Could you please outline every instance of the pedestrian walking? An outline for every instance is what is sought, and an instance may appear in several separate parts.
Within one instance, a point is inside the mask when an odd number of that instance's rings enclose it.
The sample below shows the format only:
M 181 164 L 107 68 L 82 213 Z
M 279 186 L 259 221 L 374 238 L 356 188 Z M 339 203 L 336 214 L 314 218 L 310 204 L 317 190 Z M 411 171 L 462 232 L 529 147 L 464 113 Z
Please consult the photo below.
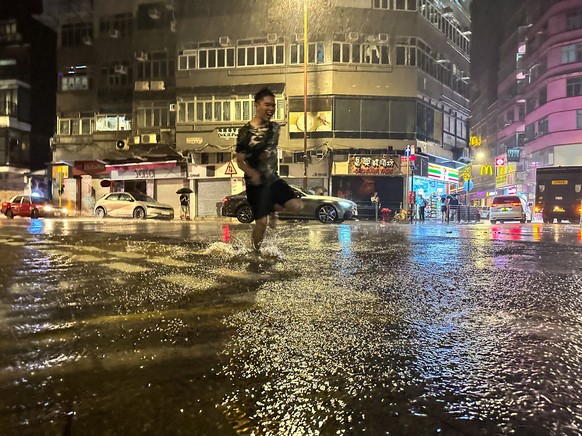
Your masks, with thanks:
M 183 193 L 184 194 L 181 194 L 179 199 L 181 207 L 180 219 L 189 219 L 189 197 L 187 194 Z
M 460 222 L 459 200 L 457 195 L 455 193 L 450 200 L 449 204 L 451 212 L 451 218 L 453 221 L 456 220 Z
M 425 220 L 425 211 L 427 206 L 427 202 L 425 198 L 422 196 L 420 196 L 419 203 L 419 220 L 422 222 L 426 221 Z
M 279 124 L 270 120 L 275 112 L 275 95 L 267 88 L 263 88 L 257 92 L 254 99 L 255 109 L 255 117 L 239 129 L 236 146 L 236 158 L 238 166 L 244 173 L 247 198 L 255 219 L 255 223 L 252 233 L 252 240 L 253 248 L 258 252 L 263 241 L 267 227 L 274 224 L 275 212 L 283 212 L 296 215 L 303 207 L 302 200 L 296 197 L 292 189 L 278 174 L 278 159 L 277 152 L 280 129 Z
M 449 196 L 444 196 L 446 197 L 441 197 L 441 222 L 448 222 L 449 218 L 449 213 L 448 209 L 450 198 Z

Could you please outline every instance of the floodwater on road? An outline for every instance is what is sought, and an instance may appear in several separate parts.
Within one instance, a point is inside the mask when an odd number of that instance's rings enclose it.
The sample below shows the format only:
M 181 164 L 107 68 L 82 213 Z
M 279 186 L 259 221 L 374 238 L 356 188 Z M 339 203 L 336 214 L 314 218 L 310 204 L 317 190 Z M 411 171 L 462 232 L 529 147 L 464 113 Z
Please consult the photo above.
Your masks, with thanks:
M 325 225 L 312 222 L 283 222 L 269 234 L 261 257 L 248 251 L 251 226 L 224 222 L 164 223 L 121 221 L 4 219 L 0 221 L 0 399 L 0 427 L 2 434 L 405 434 L 582 434 L 582 247 L 580 230 L 572 226 L 542 225 L 414 225 L 365 222 Z

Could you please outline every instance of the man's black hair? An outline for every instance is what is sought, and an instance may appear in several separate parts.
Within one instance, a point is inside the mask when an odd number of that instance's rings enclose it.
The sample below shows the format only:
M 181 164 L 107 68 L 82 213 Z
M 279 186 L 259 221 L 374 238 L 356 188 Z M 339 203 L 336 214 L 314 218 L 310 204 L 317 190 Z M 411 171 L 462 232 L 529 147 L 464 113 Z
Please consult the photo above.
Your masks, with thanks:
M 275 98 L 275 96 L 271 90 L 267 87 L 264 87 L 255 94 L 254 101 L 256 103 L 268 96 Z

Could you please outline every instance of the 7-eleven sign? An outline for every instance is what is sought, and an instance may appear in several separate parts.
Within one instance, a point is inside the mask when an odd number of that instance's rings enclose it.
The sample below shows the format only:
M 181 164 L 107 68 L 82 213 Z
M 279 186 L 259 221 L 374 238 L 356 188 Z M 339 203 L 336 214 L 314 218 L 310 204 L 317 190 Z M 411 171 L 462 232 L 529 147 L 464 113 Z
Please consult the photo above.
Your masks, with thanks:
M 457 169 L 447 167 L 440 165 L 429 163 L 428 166 L 428 177 L 431 178 L 449 182 L 458 183 L 459 179 L 459 175 Z

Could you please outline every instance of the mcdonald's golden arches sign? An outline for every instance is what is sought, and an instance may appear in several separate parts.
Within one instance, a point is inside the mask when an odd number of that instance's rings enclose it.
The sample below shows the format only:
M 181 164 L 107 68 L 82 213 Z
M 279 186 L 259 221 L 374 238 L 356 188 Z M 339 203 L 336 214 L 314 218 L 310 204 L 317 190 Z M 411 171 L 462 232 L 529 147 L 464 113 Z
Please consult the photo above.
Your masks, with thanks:
M 481 169 L 480 170 L 480 174 L 481 176 L 486 175 L 493 175 L 493 167 L 490 165 L 482 165 Z

